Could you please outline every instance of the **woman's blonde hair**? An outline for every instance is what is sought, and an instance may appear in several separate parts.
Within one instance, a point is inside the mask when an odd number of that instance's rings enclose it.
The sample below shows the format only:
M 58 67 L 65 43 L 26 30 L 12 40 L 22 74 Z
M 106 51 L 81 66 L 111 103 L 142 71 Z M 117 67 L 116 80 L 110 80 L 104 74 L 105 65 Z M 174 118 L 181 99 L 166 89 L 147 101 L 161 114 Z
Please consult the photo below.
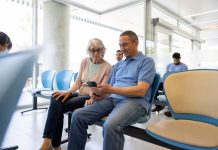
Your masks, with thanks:
M 91 39 L 88 43 L 87 48 L 87 54 L 91 55 L 90 54 L 90 49 L 91 45 L 93 45 L 97 47 L 102 49 L 102 59 L 104 57 L 106 50 L 106 49 L 103 43 L 100 39 L 96 38 Z

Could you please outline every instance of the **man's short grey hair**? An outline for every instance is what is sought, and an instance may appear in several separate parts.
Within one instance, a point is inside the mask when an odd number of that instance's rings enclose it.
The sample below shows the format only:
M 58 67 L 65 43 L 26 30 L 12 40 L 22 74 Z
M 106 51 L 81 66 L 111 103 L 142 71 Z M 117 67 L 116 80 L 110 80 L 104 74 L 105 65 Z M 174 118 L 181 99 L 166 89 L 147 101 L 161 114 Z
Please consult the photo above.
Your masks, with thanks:
M 128 36 L 129 40 L 131 40 L 133 42 L 139 42 L 139 41 L 138 37 L 136 33 L 130 30 L 126 30 L 128 31 L 125 31 L 119 35 L 122 36 Z
M 102 54 L 102 59 L 104 57 L 106 50 L 106 49 L 103 43 L 100 39 L 96 38 L 91 39 L 88 43 L 87 48 L 87 54 L 91 55 L 90 54 L 90 50 L 89 52 L 91 46 L 93 45 L 99 48 L 101 48 L 103 53 Z

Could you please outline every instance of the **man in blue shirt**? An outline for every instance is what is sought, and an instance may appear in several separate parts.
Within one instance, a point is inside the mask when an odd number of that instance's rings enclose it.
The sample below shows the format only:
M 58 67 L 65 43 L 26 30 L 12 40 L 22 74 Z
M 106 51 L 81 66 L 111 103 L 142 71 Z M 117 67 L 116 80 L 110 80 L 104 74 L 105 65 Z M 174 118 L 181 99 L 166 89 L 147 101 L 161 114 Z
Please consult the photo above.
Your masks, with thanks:
M 166 68 L 166 73 L 169 73 L 180 72 L 188 70 L 188 68 L 186 64 L 185 64 L 180 61 L 181 57 L 180 58 L 180 53 L 175 52 L 172 56 L 173 58 L 173 63 L 168 64 Z
M 123 53 L 126 58 L 114 65 L 110 79 L 109 85 L 103 85 L 96 87 L 98 88 L 93 87 L 92 90 L 93 94 L 92 97 L 95 101 L 93 104 L 77 110 L 73 113 L 69 139 L 68 150 L 84 150 L 87 138 L 87 131 L 88 125 L 92 125 L 101 118 L 109 114 L 108 118 L 106 120 L 103 125 L 103 135 L 104 139 L 103 146 L 103 150 L 119 150 L 123 149 L 124 141 L 123 128 L 131 124 L 136 121 L 141 117 L 145 115 L 150 105 L 148 102 L 150 99 L 151 94 L 151 90 L 150 85 L 152 84 L 155 74 L 155 64 L 153 60 L 149 57 L 145 56 L 140 52 L 138 50 L 138 43 L 139 41 L 137 35 L 132 31 L 126 31 L 121 34 L 119 40 L 120 49 Z
M 180 61 L 181 59 L 180 53 L 176 52 L 175 53 L 174 52 L 172 56 L 173 60 L 173 63 L 168 64 L 166 68 L 166 72 L 165 74 L 173 73 L 178 72 L 186 71 L 188 70 L 188 66 Z M 153 112 L 158 111 L 158 112 L 162 110 L 163 108 L 164 110 L 164 106 L 160 106 L 156 105 L 156 107 L 151 111 Z M 158 90 L 163 91 L 163 83 L 162 81 L 158 89 Z M 169 117 L 171 117 L 171 115 L 170 111 L 166 111 L 164 114 Z M 157 94 L 156 97 L 158 96 Z

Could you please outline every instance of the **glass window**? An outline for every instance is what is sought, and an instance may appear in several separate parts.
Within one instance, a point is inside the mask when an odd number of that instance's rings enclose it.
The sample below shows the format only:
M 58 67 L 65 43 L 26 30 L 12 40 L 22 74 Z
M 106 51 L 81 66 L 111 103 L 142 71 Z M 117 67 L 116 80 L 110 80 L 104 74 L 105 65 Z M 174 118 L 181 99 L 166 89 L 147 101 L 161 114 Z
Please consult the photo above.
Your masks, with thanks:
M 193 50 L 201 50 L 201 44 L 202 43 L 198 42 L 193 41 Z
M 173 33 L 173 45 L 172 49 L 175 53 L 176 50 L 176 52 L 189 51 L 191 50 L 191 40 L 180 35 L 175 33 Z
M 175 33 L 173 33 L 172 48 L 172 53 L 177 52 L 179 52 L 181 55 L 181 62 L 182 62 L 189 66 L 188 67 L 189 69 L 193 68 L 192 61 L 193 63 L 193 57 L 190 56 L 193 56 L 193 51 L 191 51 L 191 40 Z
M 119 49 L 118 40 L 118 39 L 120 32 L 115 31 L 105 28 L 99 26 L 94 24 L 90 24 L 79 20 L 71 19 L 70 32 L 71 32 L 70 37 L 70 64 L 73 69 L 73 70 L 78 71 L 79 69 L 81 60 L 88 55 L 86 51 L 87 45 L 89 40 L 93 38 L 98 38 L 102 40 L 106 48 L 106 53 L 104 57 L 107 61 L 113 64 L 116 62 L 115 56 L 115 52 Z
M 80 18 L 81 17 L 77 17 L 73 16 L 75 17 L 71 17 L 70 34 L 70 64 L 74 71 L 78 71 L 79 69 L 81 60 L 86 56 L 88 56 L 86 52 L 87 45 L 89 40 L 93 38 L 98 38 L 102 40 L 106 48 L 106 53 L 104 57 L 105 61 L 106 60 L 113 65 L 116 63 L 116 57 L 115 59 L 116 51 L 120 48 L 119 45 L 119 35 L 120 35 L 122 31 L 118 31 L 115 29 L 110 28 L 110 27 L 103 24 L 98 23 L 94 21 Z M 143 37 L 139 35 L 139 49 L 140 51 L 144 51 L 143 46 Z
M 200 55 L 199 55 L 201 59 L 201 61 L 199 65 L 200 68 L 204 68 L 208 69 L 206 68 L 218 69 L 218 46 L 216 45 L 214 45 L 205 43 L 203 44 L 202 45 L 202 49 Z
M 8 34 L 13 44 L 12 50 L 15 51 L 29 47 L 33 46 L 32 45 L 32 12 L 31 1 L 29 0 L 20 2 L 19 4 L 18 1 L 9 1 L 1 0 L 0 11 L 0 16 L 1 20 L 0 27 L 1 31 L 2 31 Z
M 32 26 L 33 22 L 32 15 L 32 0 L 15 1 L 1 0 L 0 1 L 1 5 L 0 6 L 0 16 L 1 20 L 0 27 L 0 31 L 7 33 L 9 37 L 10 37 L 13 44 L 13 46 L 11 52 L 15 52 L 23 49 L 32 47 Z M 38 4 L 39 5 L 38 14 L 38 41 L 39 45 L 41 45 L 43 41 L 42 34 L 43 21 L 42 16 L 43 16 L 42 5 L 42 1 L 40 0 Z M 23 106 L 32 105 L 31 96 L 29 93 L 25 92 L 22 93 L 30 95 L 30 100 L 20 101 L 18 105 L 19 106 Z M 31 88 L 32 86 L 32 78 L 28 78 L 26 83 L 25 88 Z
M 185 24 L 180 22 L 180 27 L 179 25 L 180 29 L 181 29 L 186 32 L 193 35 L 194 36 L 196 36 L 196 30 L 194 30 L 194 29 L 189 26 L 191 25 L 187 25 Z
M 163 76 L 166 71 L 166 67 L 169 62 L 170 64 L 171 59 L 170 58 L 170 36 L 167 34 L 161 32 L 157 32 L 157 64 L 156 68 L 157 66 L 157 71 L 162 74 Z

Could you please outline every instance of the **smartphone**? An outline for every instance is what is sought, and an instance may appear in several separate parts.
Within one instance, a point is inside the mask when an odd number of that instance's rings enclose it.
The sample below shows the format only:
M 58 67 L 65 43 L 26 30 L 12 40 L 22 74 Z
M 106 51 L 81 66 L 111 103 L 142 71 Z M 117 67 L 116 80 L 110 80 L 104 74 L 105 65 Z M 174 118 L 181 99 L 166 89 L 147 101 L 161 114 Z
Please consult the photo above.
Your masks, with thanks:
M 88 81 L 87 83 L 89 87 L 97 87 L 97 85 L 95 81 Z

